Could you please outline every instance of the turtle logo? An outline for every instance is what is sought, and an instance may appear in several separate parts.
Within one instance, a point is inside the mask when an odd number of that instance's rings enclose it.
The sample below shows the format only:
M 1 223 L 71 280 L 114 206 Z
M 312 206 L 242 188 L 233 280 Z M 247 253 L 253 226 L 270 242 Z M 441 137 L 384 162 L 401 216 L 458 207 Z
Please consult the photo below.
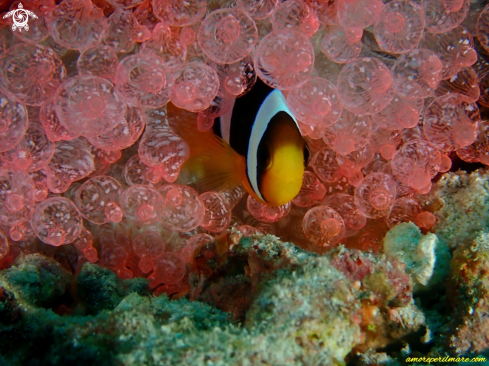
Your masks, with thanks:
M 4 19 L 11 16 L 13 20 L 12 31 L 15 31 L 17 28 L 20 32 L 21 31 L 23 27 L 27 32 L 29 30 L 28 21 L 29 15 L 33 18 L 39 18 L 34 13 L 28 10 L 24 9 L 22 4 L 20 3 L 19 2 L 18 8 L 9 12 L 3 16 Z

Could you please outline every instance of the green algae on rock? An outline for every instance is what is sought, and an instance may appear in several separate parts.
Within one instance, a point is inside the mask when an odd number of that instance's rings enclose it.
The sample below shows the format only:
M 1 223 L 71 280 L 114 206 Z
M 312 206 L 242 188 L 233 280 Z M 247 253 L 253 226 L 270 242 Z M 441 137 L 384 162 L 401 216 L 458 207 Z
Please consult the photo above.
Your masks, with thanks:
M 7 291 L 12 292 L 16 299 L 22 303 L 34 306 L 49 307 L 53 305 L 68 289 L 71 283 L 71 274 L 66 270 L 57 262 L 51 258 L 46 257 L 40 254 L 31 254 L 26 256 L 18 258 L 12 267 L 0 272 L 0 288 L 4 288 Z
M 233 322 L 229 315 L 201 302 L 184 299 L 170 300 L 165 296 L 147 297 L 141 286 L 128 290 L 127 281 L 118 280 L 113 273 L 94 264 L 86 264 L 77 279 L 77 287 L 84 296 L 80 304 L 71 315 L 60 316 L 48 308 L 41 307 L 46 303 L 33 303 L 16 288 L 17 284 L 22 288 L 22 281 L 17 281 L 2 289 L 0 323 L 0 353 L 9 365 L 23 365 L 28 359 L 47 364 L 68 364 L 182 365 L 252 365 L 257 364 L 342 365 L 345 357 L 362 338 L 359 323 L 357 294 L 349 279 L 331 265 L 326 257 L 306 253 L 290 244 L 285 244 L 272 237 L 258 236 L 254 239 L 244 238 L 235 247 L 237 252 L 254 248 L 260 251 L 263 264 L 272 259 L 284 263 L 261 280 L 256 279 L 260 289 L 246 314 L 246 325 Z M 17 276 L 22 276 L 25 266 L 19 263 Z M 37 254 L 36 261 L 53 261 Z M 39 282 L 41 290 L 52 283 Z M 11 272 L 3 271 L 0 276 L 5 284 L 3 277 Z
M 137 292 L 141 295 L 149 295 L 149 289 L 147 281 L 142 278 L 138 278 L 126 280 L 122 280 L 111 270 L 90 263 L 86 263 L 78 275 L 76 283 L 77 287 L 77 294 L 84 309 L 87 314 L 96 314 L 102 310 L 112 310 L 118 305 L 127 293 Z

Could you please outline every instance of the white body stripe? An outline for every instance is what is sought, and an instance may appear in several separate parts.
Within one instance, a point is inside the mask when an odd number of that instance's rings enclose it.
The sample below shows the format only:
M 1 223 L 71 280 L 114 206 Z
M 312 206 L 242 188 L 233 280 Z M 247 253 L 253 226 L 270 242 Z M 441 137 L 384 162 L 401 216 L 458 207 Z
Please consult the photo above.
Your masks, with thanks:
M 223 140 L 230 144 L 230 138 L 231 120 L 235 102 L 236 99 L 232 99 L 232 104 L 229 109 L 224 115 L 220 116 L 220 123 L 221 135 Z
M 250 182 L 253 189 L 260 199 L 264 200 L 259 190 L 257 178 L 257 153 L 259 144 L 267 128 L 270 121 L 277 113 L 282 111 L 288 113 L 293 119 L 300 131 L 298 123 L 286 104 L 286 100 L 281 91 L 276 89 L 271 92 L 262 103 L 255 118 L 251 133 L 247 157 L 247 171 Z

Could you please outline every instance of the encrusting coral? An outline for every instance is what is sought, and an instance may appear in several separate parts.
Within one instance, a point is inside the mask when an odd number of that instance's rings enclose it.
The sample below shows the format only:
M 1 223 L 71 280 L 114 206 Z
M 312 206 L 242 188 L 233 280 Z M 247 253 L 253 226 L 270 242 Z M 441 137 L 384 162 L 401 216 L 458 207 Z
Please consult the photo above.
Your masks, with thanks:
M 420 230 L 413 222 L 398 224 L 388 232 L 384 238 L 384 252 L 389 258 L 396 259 L 406 264 L 407 272 L 412 276 L 416 286 L 415 289 L 424 289 L 439 283 L 445 279 L 449 271 L 450 254 L 447 247 L 439 242 L 437 236 L 431 232 L 423 236 Z
M 453 256 L 447 292 L 452 310 L 453 318 L 449 328 L 450 330 L 446 338 L 449 347 L 458 354 L 489 352 L 489 234 L 485 230 L 479 232 L 476 238 L 459 245 L 455 251 Z
M 454 248 L 467 240 L 475 239 L 478 235 L 479 231 L 485 229 L 489 220 L 489 172 L 484 169 L 480 169 L 469 174 L 463 171 L 460 171 L 449 174 L 445 174 L 437 184 L 437 188 L 427 197 L 426 201 L 434 206 L 442 206 L 436 211 L 437 223 L 434 228 L 435 233 L 440 241 L 450 248 Z
M 7 365 L 24 365 L 27 358 L 49 363 L 87 364 L 104 361 L 108 364 L 145 365 L 201 365 L 211 362 L 215 365 L 252 365 L 259 364 L 282 365 L 340 365 L 355 346 L 378 347 L 385 344 L 395 332 L 406 334 L 417 331 L 424 321 L 412 302 L 409 277 L 397 266 L 393 266 L 382 256 L 376 256 L 341 248 L 327 256 L 308 253 L 290 243 L 284 243 L 272 236 L 241 237 L 235 230 L 228 238 L 227 249 L 221 253 L 221 271 L 226 268 L 230 277 L 240 278 L 251 285 L 246 294 L 251 300 L 242 308 L 244 323 L 236 322 L 232 316 L 204 303 L 183 298 L 171 300 L 165 296 L 150 297 L 145 279 L 121 280 L 110 270 L 88 263 L 83 266 L 79 274 L 73 279 L 56 261 L 38 254 L 21 257 L 10 269 L 0 272 L 0 353 Z M 224 291 L 235 285 L 233 281 L 224 281 L 215 286 Z M 208 243 L 206 253 L 211 253 L 219 243 Z M 229 271 L 232 266 L 242 266 L 243 273 Z M 8 346 L 14 338 L 19 342 L 15 350 Z M 374 343 L 365 333 L 378 334 Z M 33 293 L 44 301 L 31 301 Z M 418 320 L 407 321 L 407 312 Z M 65 305 L 76 300 L 78 304 L 70 308 Z M 199 282 L 205 285 L 212 275 Z M 214 300 L 214 305 L 219 307 L 220 302 Z M 29 353 L 19 351 L 29 348 Z M 38 293 L 47 293 L 43 298 Z

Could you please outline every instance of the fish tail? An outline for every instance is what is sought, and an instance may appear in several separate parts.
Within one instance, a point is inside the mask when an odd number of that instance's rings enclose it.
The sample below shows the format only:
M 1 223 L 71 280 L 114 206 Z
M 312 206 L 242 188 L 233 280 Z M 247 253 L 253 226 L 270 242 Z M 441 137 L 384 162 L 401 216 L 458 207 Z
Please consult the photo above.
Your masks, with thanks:
M 170 103 L 167 105 L 168 119 L 170 126 L 174 132 L 185 140 L 189 146 L 190 150 L 190 156 L 183 166 L 179 177 L 178 182 L 182 184 L 188 184 L 195 183 L 201 187 L 204 191 L 216 191 L 220 192 L 232 189 L 242 183 L 246 178 L 246 165 L 245 158 L 236 152 L 223 140 L 211 132 L 211 130 L 204 132 L 197 131 L 197 114 L 180 109 Z

